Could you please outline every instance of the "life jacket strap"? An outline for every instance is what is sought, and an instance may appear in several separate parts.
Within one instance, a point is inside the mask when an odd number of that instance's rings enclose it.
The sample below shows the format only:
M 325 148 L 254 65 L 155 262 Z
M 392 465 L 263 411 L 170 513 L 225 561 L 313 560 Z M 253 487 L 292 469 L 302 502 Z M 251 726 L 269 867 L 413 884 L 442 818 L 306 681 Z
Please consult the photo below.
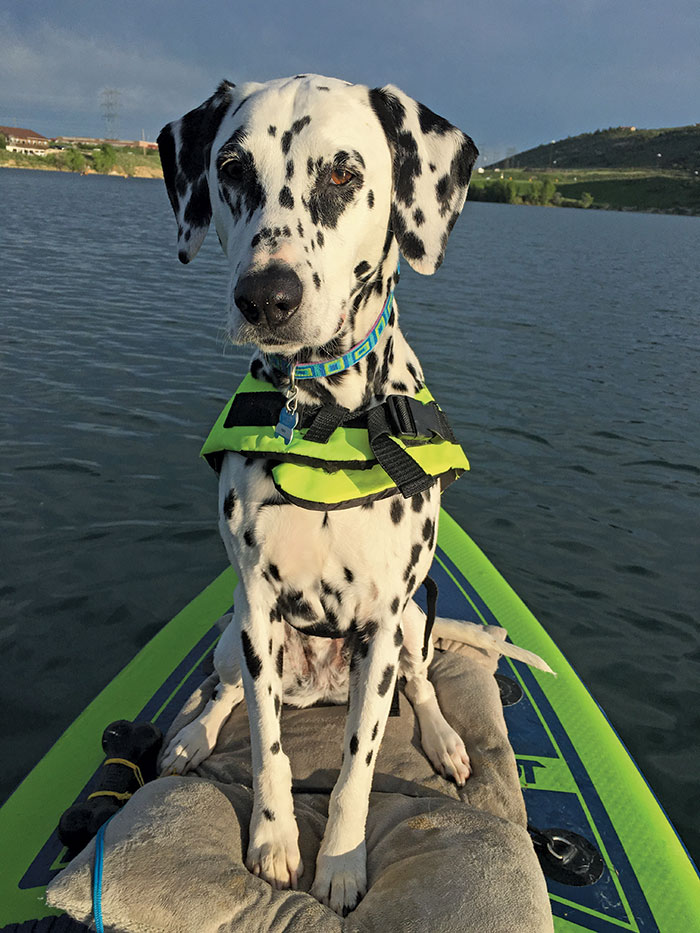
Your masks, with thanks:
M 431 577 L 427 576 L 422 584 L 426 590 L 426 606 L 427 610 L 422 655 L 424 662 L 427 658 L 431 635 L 435 620 L 438 594 L 438 587 L 435 581 Z
M 457 441 L 446 417 L 435 402 L 424 404 L 409 396 L 391 395 L 384 402 L 363 413 L 367 420 L 369 443 L 376 460 L 394 482 L 404 497 L 408 498 L 421 492 L 433 485 L 435 478 L 421 468 L 416 462 L 392 437 L 398 437 L 409 442 L 425 443 L 437 436 L 452 443 Z M 314 414 L 305 435 L 305 440 L 318 443 L 326 443 L 337 428 L 349 421 L 357 418 L 357 414 L 341 406 L 325 405 Z
M 349 409 L 342 406 L 330 405 L 325 405 L 315 414 L 305 434 L 305 440 L 317 443 L 326 443 L 336 429 L 340 427 L 352 414 Z
M 456 444 L 456 439 L 444 415 L 435 402 L 423 404 L 408 396 L 388 396 L 385 402 L 367 411 L 367 422 L 370 446 L 379 464 L 391 478 L 405 498 L 409 498 L 431 487 L 436 479 L 424 470 L 392 437 L 400 437 L 409 441 L 428 442 L 436 436 Z

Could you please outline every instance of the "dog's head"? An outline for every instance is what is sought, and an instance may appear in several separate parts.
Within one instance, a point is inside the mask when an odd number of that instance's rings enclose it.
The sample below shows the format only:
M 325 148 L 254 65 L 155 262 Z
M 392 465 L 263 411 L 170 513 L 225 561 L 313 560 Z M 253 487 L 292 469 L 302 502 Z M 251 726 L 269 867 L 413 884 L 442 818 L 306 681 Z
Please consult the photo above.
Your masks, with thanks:
M 308 75 L 237 87 L 225 81 L 204 104 L 163 128 L 158 141 L 168 194 L 178 222 L 179 259 L 187 264 L 198 253 L 213 215 L 219 240 L 231 267 L 229 332 L 236 342 L 254 344 L 266 350 L 293 353 L 303 347 L 319 347 L 350 331 L 359 302 L 353 299 L 372 282 L 378 295 L 385 295 L 383 264 L 396 258 L 395 242 L 413 268 L 427 275 L 441 264 L 448 235 L 462 208 L 477 150 L 468 136 L 393 86 L 375 89 L 318 76 Z

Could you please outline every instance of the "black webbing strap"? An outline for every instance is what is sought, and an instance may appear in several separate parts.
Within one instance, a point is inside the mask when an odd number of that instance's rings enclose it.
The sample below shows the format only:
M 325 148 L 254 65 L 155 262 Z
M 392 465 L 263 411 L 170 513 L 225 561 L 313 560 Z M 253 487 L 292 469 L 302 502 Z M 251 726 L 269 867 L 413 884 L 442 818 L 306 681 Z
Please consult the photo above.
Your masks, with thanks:
M 347 408 L 341 406 L 329 405 L 325 405 L 316 413 L 307 430 L 305 436 L 306 441 L 318 443 L 326 443 L 337 428 L 341 426 L 351 413 Z
M 391 478 L 405 498 L 409 498 L 429 488 L 434 482 L 434 478 L 423 470 L 410 455 L 389 436 L 397 432 L 388 421 L 383 405 L 369 410 L 367 414 L 370 447 L 379 464 Z
M 423 660 L 427 659 L 429 645 L 432 631 L 436 616 L 436 612 L 438 593 L 438 587 L 433 579 L 427 576 L 422 584 L 426 590 L 426 597 L 427 609 L 423 648 Z

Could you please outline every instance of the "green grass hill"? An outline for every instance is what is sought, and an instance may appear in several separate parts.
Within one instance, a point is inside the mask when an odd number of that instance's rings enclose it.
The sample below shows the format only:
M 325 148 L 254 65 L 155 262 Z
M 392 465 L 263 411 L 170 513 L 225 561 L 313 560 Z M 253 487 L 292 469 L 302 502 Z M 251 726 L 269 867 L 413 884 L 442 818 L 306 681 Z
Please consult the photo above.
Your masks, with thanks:
M 652 129 L 641 129 L 630 127 L 619 127 L 587 133 L 542 145 L 515 155 L 494 164 L 491 168 L 510 169 L 632 169 L 676 170 L 694 173 L 700 170 L 700 123 L 692 125 L 672 128 Z

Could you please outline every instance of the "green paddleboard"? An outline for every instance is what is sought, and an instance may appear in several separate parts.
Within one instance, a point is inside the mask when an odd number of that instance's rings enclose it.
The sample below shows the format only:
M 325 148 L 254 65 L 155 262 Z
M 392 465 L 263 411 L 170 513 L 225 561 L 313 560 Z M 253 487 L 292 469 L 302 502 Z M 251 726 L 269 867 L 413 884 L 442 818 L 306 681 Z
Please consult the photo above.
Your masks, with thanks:
M 598 933 L 687 933 L 700 928 L 700 880 L 694 865 L 638 769 L 594 700 L 540 624 L 466 533 L 443 510 L 435 562 L 431 573 L 440 587 L 439 615 L 474 619 L 506 627 L 514 643 L 538 653 L 559 675 L 555 678 L 503 657 L 497 672 L 510 738 L 516 755 L 533 838 L 546 873 L 556 933 L 591 931 Z M 100 738 L 106 725 L 116 719 L 151 720 L 165 731 L 180 706 L 207 674 L 203 665 L 220 635 L 215 621 L 230 608 L 236 578 L 230 568 L 219 576 L 157 634 L 83 712 L 0 809 L 0 932 L 54 914 L 44 903 L 45 886 L 64 865 L 65 853 L 54 831 L 62 812 L 92 789 L 102 761 Z M 574 843 L 590 854 L 596 881 L 560 870 Z M 49 920 L 18 928 L 38 932 L 53 925 Z

